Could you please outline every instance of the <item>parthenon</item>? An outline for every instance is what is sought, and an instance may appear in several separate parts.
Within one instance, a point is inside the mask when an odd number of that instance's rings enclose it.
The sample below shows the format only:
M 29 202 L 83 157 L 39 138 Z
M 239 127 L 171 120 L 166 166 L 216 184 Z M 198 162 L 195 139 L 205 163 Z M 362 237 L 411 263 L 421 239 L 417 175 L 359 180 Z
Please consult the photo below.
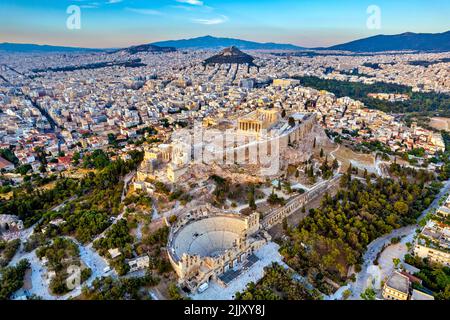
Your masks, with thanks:
M 275 109 L 259 109 L 249 114 L 243 118 L 238 120 L 238 129 L 241 131 L 259 133 L 264 129 L 269 129 L 273 125 L 279 120 L 279 111 Z

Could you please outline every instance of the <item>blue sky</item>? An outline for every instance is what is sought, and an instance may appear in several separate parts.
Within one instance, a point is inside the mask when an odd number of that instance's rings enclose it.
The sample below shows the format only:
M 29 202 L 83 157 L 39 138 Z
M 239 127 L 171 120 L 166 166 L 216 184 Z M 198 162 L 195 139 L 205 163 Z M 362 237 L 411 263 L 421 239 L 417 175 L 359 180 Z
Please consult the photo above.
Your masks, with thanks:
M 308 47 L 332 45 L 377 34 L 394 34 L 408 31 L 415 32 L 441 32 L 450 30 L 450 0 L 412 0 L 408 1 L 386 0 L 240 0 L 66 0 L 0 0 L 0 42 L 11 42 L 93 47 L 119 47 L 162 40 L 186 38 L 208 35 L 230 37 L 265 42 L 291 43 Z M 81 11 L 81 29 L 69 30 L 66 26 L 66 21 L 69 16 L 65 11 L 69 5 L 78 5 Z M 371 5 L 377 5 L 381 11 L 381 29 L 370 29 L 365 25 L 369 15 L 366 9 Z

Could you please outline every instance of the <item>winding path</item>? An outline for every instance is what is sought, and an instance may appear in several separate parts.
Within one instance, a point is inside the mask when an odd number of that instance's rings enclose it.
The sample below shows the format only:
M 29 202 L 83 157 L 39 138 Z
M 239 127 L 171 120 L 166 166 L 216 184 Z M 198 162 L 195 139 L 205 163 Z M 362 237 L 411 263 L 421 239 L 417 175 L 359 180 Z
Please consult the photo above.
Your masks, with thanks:
M 66 237 L 63 238 L 69 239 L 75 243 L 78 246 L 80 255 L 80 260 L 88 267 L 92 270 L 92 274 L 86 282 L 78 286 L 73 290 L 65 295 L 57 296 L 50 294 L 48 287 L 48 282 L 46 278 L 47 269 L 41 263 L 36 254 L 36 249 L 30 252 L 21 252 L 15 255 L 10 265 L 14 265 L 23 259 L 27 259 L 31 265 L 31 287 L 28 291 L 29 294 L 34 294 L 41 297 L 46 300 L 66 300 L 80 295 L 82 287 L 85 285 L 90 286 L 95 279 L 105 275 L 104 269 L 108 266 L 107 261 L 98 254 L 92 247 L 92 245 L 85 246 L 72 237 Z M 19 296 L 23 294 L 23 289 L 21 289 L 14 295 Z M 115 270 L 112 270 L 109 275 L 116 276 Z
M 357 300 L 361 299 L 360 297 L 361 293 L 365 290 L 368 285 L 371 278 L 371 275 L 368 270 L 373 264 L 377 256 L 383 249 L 385 245 L 389 245 L 392 238 L 399 237 L 408 237 L 414 234 L 419 225 L 416 224 L 403 227 L 403 228 L 393 230 L 390 234 L 385 235 L 376 239 L 369 244 L 363 258 L 364 262 L 362 266 L 362 270 L 356 275 L 356 281 L 352 283 L 348 286 L 352 293 L 349 299 Z M 432 210 L 439 207 L 439 203 L 443 196 L 450 191 L 450 180 L 447 180 L 440 192 L 430 206 L 425 210 L 422 213 L 417 219 L 417 222 L 421 220 Z M 403 257 L 399 256 L 397 258 L 401 259 Z
M 64 236 L 64 238 L 72 240 L 78 247 L 80 255 L 80 260 L 88 267 L 92 270 L 92 274 L 87 281 L 70 292 L 61 296 L 57 296 L 51 295 L 48 289 L 48 283 L 45 277 L 47 271 L 35 254 L 36 249 L 30 252 L 24 252 L 22 243 L 9 265 L 14 265 L 23 259 L 27 259 L 31 265 L 31 289 L 27 292 L 41 297 L 46 300 L 64 300 L 79 296 L 83 285 L 90 286 L 96 278 L 106 275 L 105 269 L 108 265 L 107 261 L 97 253 L 93 247 L 93 242 L 104 235 L 111 226 L 121 219 L 126 210 L 123 210 L 121 214 L 114 220 L 113 224 L 97 237 L 90 243 L 85 246 L 72 237 Z M 127 174 L 124 178 L 124 188 L 122 192 L 121 201 L 125 198 L 129 183 L 134 176 L 134 171 Z M 34 231 L 35 226 L 39 223 L 37 223 L 27 229 L 22 231 L 21 236 L 21 241 L 26 241 Z M 73 197 L 50 209 L 53 211 L 57 211 L 64 207 L 69 201 L 76 199 Z M 106 273 L 111 276 L 116 277 L 116 271 L 112 270 Z M 23 295 L 24 290 L 20 289 L 15 294 L 15 296 Z

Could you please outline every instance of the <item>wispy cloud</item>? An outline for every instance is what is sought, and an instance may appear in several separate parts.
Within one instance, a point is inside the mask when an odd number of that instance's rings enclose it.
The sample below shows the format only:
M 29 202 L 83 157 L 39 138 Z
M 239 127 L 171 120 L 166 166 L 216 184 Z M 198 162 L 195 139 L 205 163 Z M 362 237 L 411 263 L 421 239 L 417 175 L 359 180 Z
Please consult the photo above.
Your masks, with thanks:
M 99 8 L 101 4 L 98 2 L 91 2 L 91 3 L 80 5 L 81 8 L 89 9 L 90 8 Z
M 206 25 L 216 25 L 224 23 L 228 21 L 228 17 L 223 15 L 220 16 L 220 17 L 208 19 L 193 19 L 191 20 L 195 23 Z
M 190 6 L 180 5 L 174 5 L 170 7 L 172 7 L 172 8 L 185 10 L 188 11 L 194 11 L 194 7 Z
M 157 10 L 141 8 L 132 8 L 126 7 L 125 10 L 128 11 L 140 14 L 147 15 L 160 15 L 163 13 Z
M 97 5 L 87 4 L 85 5 L 80 5 L 80 8 L 86 9 L 97 8 L 99 7 Z
M 102 3 L 98 2 L 90 2 L 79 6 L 82 8 L 97 8 L 105 4 L 114 4 L 123 2 L 123 0 L 108 0 L 106 1 L 102 1 Z M 73 0 L 71 1 L 82 2 L 88 2 L 88 0 Z
M 182 4 L 178 5 L 174 5 L 170 6 L 171 8 L 183 10 L 190 12 L 202 12 L 206 13 L 211 12 L 215 9 L 214 8 L 206 5 L 199 6 L 185 5 Z
M 180 3 L 184 3 L 196 6 L 202 6 L 204 5 L 203 1 L 197 0 L 175 0 Z

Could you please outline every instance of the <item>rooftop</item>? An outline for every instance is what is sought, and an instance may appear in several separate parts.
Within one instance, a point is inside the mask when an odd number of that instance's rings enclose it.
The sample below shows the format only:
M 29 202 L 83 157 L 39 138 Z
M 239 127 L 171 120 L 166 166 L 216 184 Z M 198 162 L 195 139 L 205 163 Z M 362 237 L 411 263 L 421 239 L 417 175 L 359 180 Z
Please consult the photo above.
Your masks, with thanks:
M 408 294 L 409 290 L 409 281 L 408 277 L 405 276 L 396 271 L 394 271 L 394 272 L 390 277 L 387 282 L 387 286 L 403 293 Z
M 5 159 L 1 157 L 0 158 L 0 169 L 3 169 L 4 168 L 12 165 L 12 163 Z
M 415 289 L 413 289 L 411 297 L 411 300 L 434 300 L 434 297 L 431 295 L 420 291 Z

